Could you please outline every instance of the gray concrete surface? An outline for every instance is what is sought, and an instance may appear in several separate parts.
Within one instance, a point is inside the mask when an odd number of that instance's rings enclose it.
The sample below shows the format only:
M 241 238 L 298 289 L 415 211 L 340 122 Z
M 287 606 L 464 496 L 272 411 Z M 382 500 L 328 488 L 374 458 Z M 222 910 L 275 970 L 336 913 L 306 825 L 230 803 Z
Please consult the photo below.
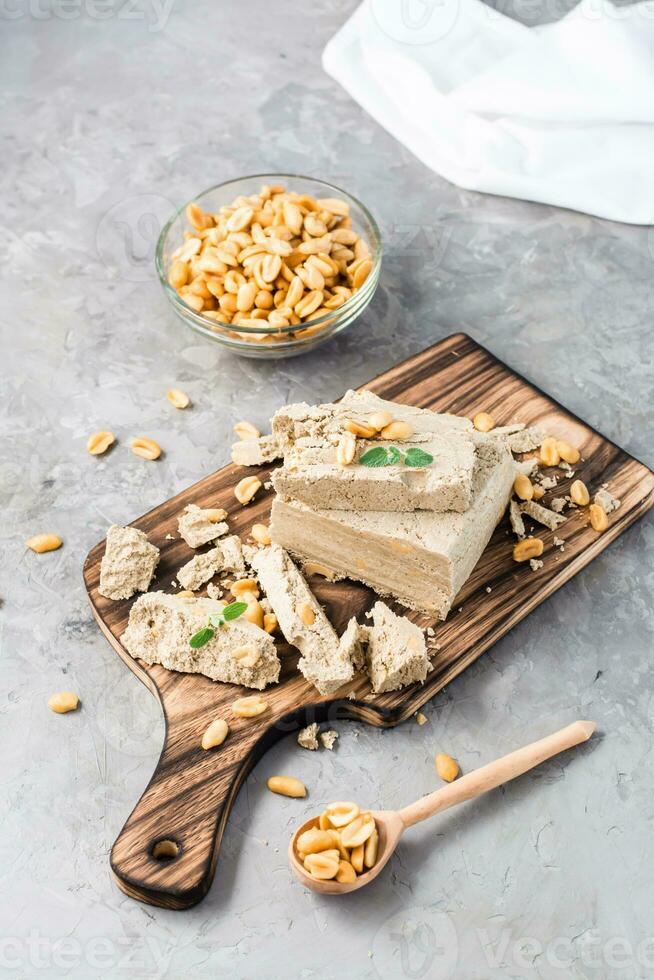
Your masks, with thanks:
M 648 228 L 623 226 L 552 208 L 463 192 L 424 169 L 321 72 L 320 49 L 354 6 L 352 0 L 216 3 L 174 0 L 162 11 L 152 5 L 6 2 L 0 6 L 2 137 L 0 257 L 2 346 L 0 529 L 2 795 L 0 805 L 0 974 L 20 977 L 271 978 L 641 978 L 654 976 L 653 798 L 652 519 L 640 522 L 427 706 L 428 724 L 383 732 L 343 722 L 335 752 L 303 753 L 288 736 L 252 772 L 229 819 L 214 887 L 202 905 L 184 914 L 149 908 L 129 900 L 111 883 L 108 849 L 153 770 L 163 734 L 157 705 L 110 649 L 92 622 L 81 581 L 82 559 L 110 523 L 129 521 L 227 461 L 232 423 L 244 417 L 262 425 L 284 400 L 335 396 L 453 331 L 464 330 L 642 460 L 653 463 L 651 313 L 654 296 L 654 238 Z M 187 332 L 168 309 L 152 271 L 153 236 L 170 207 L 212 183 L 249 172 L 298 169 L 343 184 L 366 201 L 382 225 L 388 253 L 378 295 L 357 327 L 311 356 L 273 364 L 239 360 Z M 290 829 L 321 800 L 354 796 L 372 805 L 398 806 L 434 788 L 433 755 L 444 748 L 469 769 L 579 716 L 596 718 L 603 733 L 592 744 L 474 805 L 414 829 L 375 888 L 339 902 L 305 893 L 291 878 L 284 852 Z M 293 772 L 311 787 L 308 801 L 290 801 L 267 794 L 265 779 L 274 772 Z M 89 431 L 111 427 L 121 442 L 106 459 L 90 459 L 83 448 Z M 80 692 L 83 710 L 62 719 L 46 710 L 48 694 L 63 687 Z M 166 449 L 159 464 L 144 463 L 125 448 L 133 434 L 149 434 Z M 40 557 L 24 550 L 27 536 L 52 529 L 66 540 L 60 552 Z M 173 382 L 193 396 L 193 411 L 176 413 L 162 396 Z

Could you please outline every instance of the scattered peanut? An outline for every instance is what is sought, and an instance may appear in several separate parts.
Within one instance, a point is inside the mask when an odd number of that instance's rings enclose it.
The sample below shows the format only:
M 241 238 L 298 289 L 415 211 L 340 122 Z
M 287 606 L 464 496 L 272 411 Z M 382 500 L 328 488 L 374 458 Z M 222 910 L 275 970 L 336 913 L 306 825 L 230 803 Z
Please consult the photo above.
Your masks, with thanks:
M 284 328 L 292 328 L 322 317 L 339 308 L 361 289 L 371 273 L 374 264 L 368 246 L 352 228 L 347 203 L 336 199 L 316 200 L 307 195 L 278 188 L 262 187 L 258 194 L 240 196 L 214 213 L 205 213 L 197 203 L 187 206 L 186 215 L 193 231 L 172 255 L 167 280 L 189 307 L 211 319 L 213 329 L 221 331 L 231 326 L 236 336 L 257 343 L 286 339 Z M 237 328 L 256 325 L 271 327 L 269 333 L 251 335 Z M 316 332 L 334 323 L 332 317 L 304 329 Z
M 540 446 L 540 461 L 546 466 L 558 466 L 561 459 L 557 440 L 552 437 L 547 437 Z
M 182 410 L 187 408 L 190 404 L 190 399 L 188 395 L 180 389 L 173 388 L 167 391 L 166 396 L 169 402 L 176 408 Z
M 238 717 L 249 718 L 255 717 L 261 714 L 267 710 L 267 704 L 258 694 L 241 698 L 232 703 L 231 708 L 232 712 Z
M 514 491 L 519 498 L 523 500 L 529 500 L 533 499 L 534 493 L 534 488 L 530 480 L 525 474 L 519 473 L 515 479 L 513 487 Z
M 543 553 L 544 545 L 541 539 L 533 537 L 527 537 L 522 540 L 517 542 L 514 546 L 513 551 L 513 559 L 518 562 L 523 562 L 538 557 Z
M 88 439 L 86 444 L 87 452 L 92 455 L 102 455 L 115 441 L 115 435 L 110 431 L 106 430 L 102 430 L 92 434 Z
M 533 499 L 538 500 L 542 499 L 546 491 L 539 485 L 535 484 L 536 485 L 532 485 L 533 489 Z
M 590 522 L 593 529 L 598 532 L 601 533 L 607 530 L 609 524 L 607 515 L 603 508 L 598 504 L 594 503 L 590 505 L 589 510 Z
M 272 634 L 278 629 L 278 623 L 277 616 L 273 613 L 264 613 L 263 622 L 263 628 L 267 633 Z
M 406 422 L 397 420 L 391 422 L 382 429 L 379 433 L 380 438 L 387 440 L 395 440 L 402 441 L 410 438 L 413 433 L 413 428 Z
M 272 776 L 267 781 L 267 786 L 270 791 L 278 794 L 294 798 L 301 798 L 305 797 L 307 792 L 304 784 L 299 780 L 293 777 L 287 776 Z
M 254 439 L 259 437 L 261 434 L 259 430 L 252 424 L 246 421 L 240 421 L 234 425 L 233 431 L 240 440 Z
M 416 723 L 420 726 L 422 726 L 427 723 L 427 717 L 422 712 L 418 711 L 415 716 Z
M 310 577 L 314 575 L 320 575 L 330 580 L 334 580 L 335 577 L 333 572 L 328 567 L 317 562 L 308 561 L 304 564 L 303 569 L 306 576 Z
M 575 480 L 570 487 L 570 496 L 572 501 L 579 506 L 585 506 L 589 504 L 590 498 L 589 492 L 583 481 L 579 480 Z
M 189 590 L 182 590 L 175 594 L 176 598 L 187 598 L 194 599 L 198 597 L 191 591 Z
M 303 624 L 310 627 L 315 621 L 315 612 L 309 603 L 304 603 L 300 605 L 298 612 Z
M 487 432 L 491 430 L 495 427 L 495 421 L 492 415 L 485 412 L 480 412 L 473 417 L 473 425 L 476 430 L 483 432 Z
M 337 462 L 340 466 L 344 467 L 352 463 L 356 449 L 356 438 L 349 430 L 342 434 L 336 449 L 336 456 Z
M 27 540 L 26 546 L 36 553 L 44 553 L 59 549 L 63 543 L 62 539 L 58 536 L 54 534 L 39 534 Z
M 561 459 L 571 465 L 578 463 L 581 457 L 579 450 L 564 440 L 557 440 L 557 448 Z
M 224 509 L 220 508 L 207 508 L 204 515 L 210 523 L 218 523 L 225 520 L 228 516 L 228 512 Z
M 438 776 L 446 782 L 451 782 L 455 780 L 459 773 L 459 768 L 458 764 L 452 757 L 445 753 L 437 753 L 435 760 L 435 765 Z
M 73 692 L 64 691 L 53 694 L 48 701 L 48 706 L 54 713 L 67 713 L 71 711 L 77 710 L 79 703 L 79 697 Z
M 142 458 L 152 461 L 158 459 L 161 454 L 161 448 L 156 441 L 146 437 L 137 437 L 132 440 L 130 447 L 133 453 Z
M 220 746 L 225 740 L 229 731 L 228 723 L 222 719 L 215 719 L 208 727 L 202 736 L 201 747 L 206 750 Z
M 255 523 L 252 527 L 250 532 L 253 539 L 258 543 L 264 546 L 271 545 L 271 537 L 269 529 L 266 525 L 259 523 Z
M 252 501 L 262 485 L 260 481 L 257 477 L 252 476 L 243 478 L 234 489 L 234 494 L 236 498 L 242 505 L 246 505 Z

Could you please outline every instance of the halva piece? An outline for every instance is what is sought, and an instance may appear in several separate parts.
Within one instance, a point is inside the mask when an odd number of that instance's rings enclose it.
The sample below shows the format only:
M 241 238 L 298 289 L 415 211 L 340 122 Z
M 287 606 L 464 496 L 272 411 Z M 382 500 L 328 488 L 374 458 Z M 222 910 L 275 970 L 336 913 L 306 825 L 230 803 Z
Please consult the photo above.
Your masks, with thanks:
M 107 531 L 105 552 L 101 562 L 99 591 L 101 595 L 113 600 L 128 599 L 138 591 L 145 592 L 148 588 L 159 560 L 160 550 L 150 543 L 145 533 L 136 528 L 113 525 Z

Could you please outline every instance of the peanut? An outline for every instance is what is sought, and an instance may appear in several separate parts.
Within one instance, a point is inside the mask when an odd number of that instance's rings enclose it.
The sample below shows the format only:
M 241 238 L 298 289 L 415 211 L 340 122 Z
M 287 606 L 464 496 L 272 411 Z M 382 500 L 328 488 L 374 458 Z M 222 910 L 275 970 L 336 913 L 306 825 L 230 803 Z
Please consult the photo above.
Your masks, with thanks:
M 473 421 L 473 425 L 476 430 L 483 432 L 491 431 L 495 426 L 495 420 L 489 413 L 481 412 L 474 416 Z
M 338 851 L 328 851 L 326 852 L 318 853 L 307 855 L 303 863 L 305 868 L 309 873 L 313 877 L 320 880 L 328 880 L 336 877 L 339 870 L 339 862 Z
M 325 817 L 334 828 L 340 828 L 345 826 L 350 823 L 359 816 L 360 810 L 357 804 L 349 801 L 340 801 L 329 804 L 326 808 L 325 813 Z
M 190 403 L 190 399 L 188 395 L 180 389 L 173 388 L 167 391 L 166 396 L 169 402 L 176 408 L 182 410 L 187 408 Z
M 44 553 L 59 549 L 63 543 L 62 539 L 58 536 L 54 534 L 39 534 L 27 540 L 26 546 L 36 553 Z
M 314 575 L 321 575 L 329 580 L 333 581 L 335 577 L 333 572 L 326 566 L 320 563 L 311 561 L 307 561 L 303 567 L 304 572 L 306 576 L 310 577 Z
M 305 626 L 311 626 L 315 621 L 315 613 L 311 605 L 305 602 L 306 603 L 301 604 L 298 611 L 300 618 Z
M 392 421 L 392 416 L 390 412 L 385 410 L 380 410 L 380 411 L 373 413 L 368 420 L 369 424 L 374 430 L 378 432 L 387 427 Z
M 545 493 L 545 491 L 543 488 L 536 484 L 537 485 L 532 485 L 533 491 L 533 500 L 541 500 Z
M 372 868 L 376 862 L 378 850 L 379 838 L 379 834 L 375 825 L 372 833 L 364 845 L 364 864 L 367 869 Z
M 261 433 L 254 425 L 246 421 L 240 421 L 234 425 L 233 430 L 234 432 L 240 440 L 255 439 L 259 437 Z
M 238 597 L 243 601 L 247 601 L 248 609 L 243 614 L 243 619 L 263 629 L 264 625 L 264 612 L 263 608 L 256 598 L 248 592 Z
M 579 480 L 575 480 L 570 487 L 570 496 L 572 501 L 579 506 L 584 506 L 589 504 L 590 498 L 589 492 L 583 481 Z
M 373 426 L 358 422 L 354 420 L 346 420 L 344 424 L 346 431 L 362 438 L 371 438 L 376 435 L 378 430 Z
M 215 719 L 208 727 L 202 736 L 201 747 L 206 750 L 220 746 L 225 740 L 229 731 L 228 723 L 222 719 Z
M 539 453 L 541 462 L 546 466 L 558 466 L 560 462 L 560 455 L 557 440 L 552 437 L 547 437 L 541 445 Z
M 176 598 L 193 599 L 198 598 L 192 591 L 188 590 L 182 590 L 174 595 Z
M 260 480 L 257 477 L 252 476 L 243 478 L 234 489 L 234 494 L 236 498 L 242 505 L 246 505 L 252 501 L 262 485 Z
M 79 703 L 79 698 L 74 692 L 64 691 L 53 694 L 48 701 L 48 706 L 54 713 L 67 713 L 71 711 L 77 710 Z
M 355 848 L 365 843 L 372 833 L 375 828 L 375 822 L 370 813 L 362 813 L 343 828 L 341 832 L 341 841 L 344 847 Z
M 513 559 L 518 562 L 523 562 L 539 556 L 543 553 L 544 545 L 541 539 L 533 537 L 527 537 L 515 544 L 513 548 Z
M 267 710 L 267 703 L 262 699 L 260 695 L 253 695 L 238 699 L 232 703 L 231 708 L 232 712 L 238 717 L 249 718 L 258 716 Z
M 356 449 L 356 437 L 348 431 L 342 434 L 336 449 L 336 461 L 342 468 L 352 463 Z
M 260 658 L 260 651 L 252 644 L 245 644 L 230 651 L 230 656 L 242 666 L 248 668 L 253 668 L 258 662 Z
M 113 433 L 107 430 L 103 430 L 94 433 L 88 438 L 86 446 L 88 453 L 92 455 L 102 455 L 115 441 L 115 437 Z
M 534 495 L 534 488 L 530 480 L 525 474 L 519 473 L 515 479 L 513 487 L 514 491 L 519 498 L 523 500 L 531 500 Z
M 260 544 L 266 546 L 271 544 L 271 536 L 268 528 L 266 525 L 259 523 L 255 523 L 252 527 L 250 532 L 253 539 Z
M 569 464 L 573 465 L 579 462 L 580 458 L 580 454 L 578 450 L 567 442 L 562 440 L 557 440 L 556 447 L 559 453 L 561 459 L 562 459 Z
M 273 613 L 264 613 L 263 620 L 263 628 L 267 633 L 272 634 L 278 629 L 278 623 L 277 616 Z
M 593 529 L 598 532 L 601 533 L 607 530 L 609 524 L 607 515 L 603 508 L 598 504 L 594 503 L 590 505 L 589 510 L 590 522 Z
M 447 782 L 451 782 L 455 780 L 459 773 L 459 767 L 457 763 L 452 757 L 445 753 L 437 753 L 435 760 L 435 765 L 438 776 L 443 780 Z
M 220 508 L 207 508 L 204 515 L 210 523 L 218 523 L 225 520 L 228 516 L 227 510 Z
M 392 422 L 380 430 L 379 437 L 385 440 L 397 440 L 399 441 L 409 439 L 413 433 L 413 428 L 406 422 L 397 420 Z
M 354 847 L 353 847 L 350 853 L 350 859 L 353 867 L 358 874 L 363 872 L 365 853 L 365 847 L 363 843 Z
M 275 793 L 293 798 L 301 798 L 305 797 L 307 792 L 304 784 L 299 780 L 293 777 L 287 776 L 272 776 L 267 781 L 267 786 L 270 791 Z
M 241 579 L 236 581 L 231 585 L 230 590 L 232 594 L 235 598 L 240 598 L 245 593 L 251 594 L 255 598 L 259 598 L 259 591 L 257 579 Z
M 338 870 L 336 876 L 336 880 L 340 883 L 350 883 L 356 881 L 356 872 L 353 866 L 349 861 L 341 859 L 338 864 Z
M 130 448 L 134 454 L 144 459 L 152 461 L 158 459 L 161 454 L 161 448 L 156 441 L 146 437 L 137 437 L 132 440 Z
M 306 855 L 334 849 L 334 840 L 330 831 L 312 827 L 297 837 L 297 850 L 306 856 Z

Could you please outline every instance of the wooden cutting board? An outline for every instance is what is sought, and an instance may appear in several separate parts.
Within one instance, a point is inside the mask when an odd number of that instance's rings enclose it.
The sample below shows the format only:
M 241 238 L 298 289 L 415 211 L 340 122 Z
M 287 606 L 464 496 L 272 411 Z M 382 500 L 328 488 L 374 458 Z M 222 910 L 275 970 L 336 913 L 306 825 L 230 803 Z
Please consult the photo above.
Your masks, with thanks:
M 231 806 L 249 770 L 276 739 L 314 720 L 349 718 L 388 728 L 408 718 L 519 621 L 595 557 L 654 503 L 654 473 L 524 380 L 464 334 L 456 334 L 391 369 L 365 386 L 386 399 L 467 416 L 482 410 L 491 412 L 499 425 L 518 420 L 538 426 L 580 448 L 583 459 L 574 469 L 593 491 L 605 482 L 622 504 L 601 536 L 588 525 L 587 509 L 574 512 L 556 534 L 565 540 L 564 552 L 553 546 L 554 533 L 539 528 L 536 532 L 545 541 L 544 566 L 536 572 L 511 560 L 512 539 L 506 519 L 501 523 L 445 624 L 411 613 L 421 626 L 434 625 L 440 647 L 426 683 L 371 698 L 369 684 L 361 678 L 345 687 L 341 700 L 321 697 L 296 670 L 297 652 L 279 642 L 283 665 L 279 683 L 264 693 L 270 710 L 252 721 L 233 717 L 229 705 L 246 690 L 199 676 L 177 673 L 132 659 L 120 643 L 133 600 L 113 602 L 98 594 L 100 562 L 104 551 L 104 540 L 89 553 L 83 572 L 94 616 L 115 651 L 160 701 L 166 724 L 164 747 L 153 777 L 113 846 L 110 865 L 119 887 L 130 896 L 157 906 L 179 909 L 192 906 L 204 897 L 214 877 L 221 839 Z M 177 517 L 187 503 L 228 509 L 230 530 L 245 540 L 253 522 L 267 522 L 272 493 L 261 491 L 253 504 L 242 508 L 233 497 L 233 487 L 246 471 L 229 464 L 134 522 L 162 552 L 153 588 L 176 591 L 171 584 L 180 566 L 194 554 L 178 536 Z M 360 617 L 376 600 L 371 590 L 353 582 L 330 583 L 316 576 L 310 583 L 340 634 L 352 614 Z M 220 749 L 207 752 L 200 747 L 201 735 L 212 720 L 222 716 L 229 720 L 231 734 Z M 567 492 L 570 481 L 564 479 L 544 501 Z M 271 467 L 247 470 L 265 480 Z M 354 701 L 345 696 L 355 690 Z

